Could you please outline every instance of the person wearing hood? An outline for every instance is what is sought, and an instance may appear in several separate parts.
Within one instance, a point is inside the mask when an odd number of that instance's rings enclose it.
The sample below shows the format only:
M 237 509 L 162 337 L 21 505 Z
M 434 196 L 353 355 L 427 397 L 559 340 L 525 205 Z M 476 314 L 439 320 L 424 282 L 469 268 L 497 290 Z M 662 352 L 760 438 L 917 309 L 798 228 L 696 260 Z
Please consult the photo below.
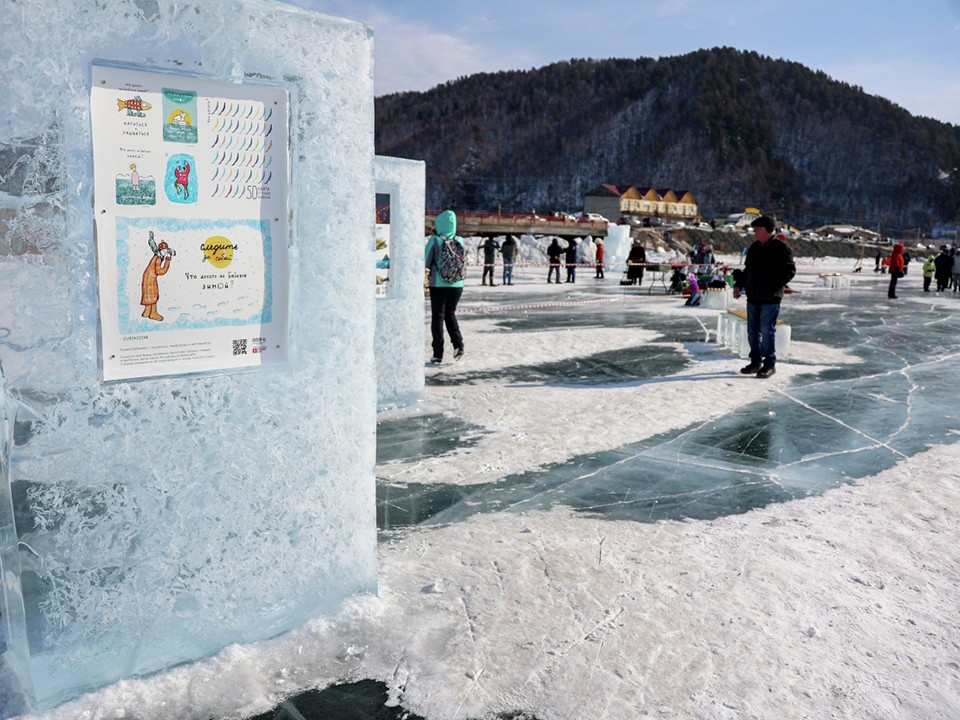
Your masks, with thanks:
M 602 238 L 596 239 L 595 260 L 596 273 L 595 277 L 597 279 L 604 279 L 604 247 Z
M 931 254 L 925 261 L 922 268 L 923 278 L 923 292 L 930 292 L 930 287 L 932 279 L 933 279 L 936 267 L 935 262 L 935 255 Z
M 431 328 L 433 356 L 430 363 L 438 364 L 442 361 L 444 350 L 444 339 L 443 330 L 445 325 L 454 349 L 454 359 L 458 360 L 464 355 L 464 344 L 456 315 L 456 309 L 463 292 L 465 271 L 465 251 L 463 239 L 456 234 L 457 220 L 454 211 L 446 210 L 435 218 L 435 234 L 428 239 L 425 249 L 425 264 L 428 269 L 431 307 Z
M 888 299 L 897 299 L 896 290 L 898 279 L 903 277 L 905 264 L 903 256 L 903 252 L 904 246 L 900 243 L 895 243 L 888 264 L 890 279 L 888 289 Z
M 744 292 L 747 297 L 747 333 L 750 350 L 750 363 L 739 371 L 743 374 L 754 374 L 762 380 L 774 375 L 776 362 L 775 341 L 776 325 L 781 303 L 787 285 L 796 273 L 796 267 L 790 247 L 775 235 L 775 222 L 768 216 L 761 216 L 751 223 L 756 240 L 748 247 L 742 272 L 735 276 L 734 298 L 739 298 Z
M 548 285 L 551 281 L 551 276 L 556 272 L 556 283 L 560 284 L 560 269 L 561 257 L 564 253 L 563 248 L 560 246 L 558 238 L 555 237 L 547 250 L 549 266 L 548 273 Z
M 567 276 L 566 281 L 568 283 L 575 283 L 575 279 L 577 262 L 577 252 L 578 248 L 576 240 L 572 238 L 567 240 L 568 246 L 565 251 L 566 272 Z

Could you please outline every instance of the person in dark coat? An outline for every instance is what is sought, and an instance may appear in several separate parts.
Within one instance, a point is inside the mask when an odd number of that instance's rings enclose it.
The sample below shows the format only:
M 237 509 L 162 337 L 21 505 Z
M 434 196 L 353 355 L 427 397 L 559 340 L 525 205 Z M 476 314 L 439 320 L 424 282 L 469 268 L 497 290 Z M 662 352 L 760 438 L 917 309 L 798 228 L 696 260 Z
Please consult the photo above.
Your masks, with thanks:
M 937 291 L 939 292 L 948 289 L 950 282 L 952 271 L 953 259 L 950 255 L 947 246 L 941 246 L 941 253 L 934 259 L 935 268 L 935 272 L 934 276 L 937 284 Z
M 761 216 L 751 223 L 756 240 L 748 247 L 743 272 L 735 276 L 734 298 L 738 298 L 745 292 L 747 299 L 747 332 L 750 349 L 750 363 L 741 369 L 741 374 L 754 374 L 760 379 L 768 378 L 774 374 L 776 362 L 775 343 L 776 325 L 781 303 L 787 285 L 797 272 L 791 249 L 775 233 L 775 224 L 769 216 Z
M 627 260 L 627 279 L 631 285 L 635 284 L 642 285 L 644 270 L 644 266 L 646 262 L 645 249 L 639 240 L 635 240 L 629 252 Z
M 482 284 L 486 286 L 487 277 L 489 276 L 491 286 L 495 286 L 494 279 L 495 254 L 500 248 L 500 244 L 494 237 L 488 237 L 481 246 L 484 252 L 484 262 L 482 278 Z
M 502 283 L 505 285 L 512 285 L 513 268 L 517 252 L 518 244 L 514 236 L 508 234 L 501 248 L 501 252 L 503 260 L 503 270 Z
M 572 238 L 567 240 L 568 246 L 565 251 L 566 271 L 566 283 L 575 283 L 576 268 L 578 248 L 576 240 Z
M 551 281 L 551 276 L 556 272 L 556 283 L 560 284 L 559 275 L 561 257 L 564 253 L 563 249 L 560 245 L 558 239 L 554 238 L 551 244 L 547 249 L 547 253 L 549 265 L 548 274 L 548 285 Z

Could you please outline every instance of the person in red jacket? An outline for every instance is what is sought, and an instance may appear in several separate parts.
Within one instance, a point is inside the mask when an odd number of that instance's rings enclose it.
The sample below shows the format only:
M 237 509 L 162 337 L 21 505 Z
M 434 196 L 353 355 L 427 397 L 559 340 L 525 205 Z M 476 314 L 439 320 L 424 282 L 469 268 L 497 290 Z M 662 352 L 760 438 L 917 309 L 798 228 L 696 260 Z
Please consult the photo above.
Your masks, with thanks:
M 604 279 L 604 248 L 602 239 L 596 239 L 595 262 L 596 272 L 595 279 Z
M 900 243 L 895 243 L 889 259 L 889 266 L 888 270 L 890 277 L 888 292 L 888 298 L 893 299 L 897 299 L 896 288 L 898 279 L 904 275 L 904 268 L 905 266 L 903 254 L 904 246 Z

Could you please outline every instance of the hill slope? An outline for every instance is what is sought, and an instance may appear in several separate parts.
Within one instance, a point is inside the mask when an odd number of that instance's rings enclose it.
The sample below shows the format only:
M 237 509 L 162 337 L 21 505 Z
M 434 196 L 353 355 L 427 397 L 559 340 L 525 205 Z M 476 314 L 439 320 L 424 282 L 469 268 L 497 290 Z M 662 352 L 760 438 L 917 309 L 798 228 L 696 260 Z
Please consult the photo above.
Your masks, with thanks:
M 521 211 L 580 208 L 584 192 L 603 182 L 689 189 L 698 200 L 704 216 L 733 212 L 753 204 L 802 226 L 836 220 L 885 227 L 917 227 L 957 219 L 960 209 L 960 127 L 912 115 L 888 101 L 795 63 L 720 47 L 665 59 L 571 60 L 532 70 L 477 74 L 438 86 L 431 91 L 393 94 L 376 98 L 376 147 L 378 154 L 426 160 L 428 206 Z

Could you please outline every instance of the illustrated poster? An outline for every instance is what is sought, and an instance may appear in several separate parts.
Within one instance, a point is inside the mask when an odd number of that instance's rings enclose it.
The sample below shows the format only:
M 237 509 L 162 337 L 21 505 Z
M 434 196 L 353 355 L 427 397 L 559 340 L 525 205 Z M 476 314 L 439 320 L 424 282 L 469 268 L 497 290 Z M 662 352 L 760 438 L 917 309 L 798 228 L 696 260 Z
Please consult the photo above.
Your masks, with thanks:
M 94 166 L 98 283 L 104 380 L 119 380 L 242 368 L 288 360 L 288 266 L 287 243 L 288 95 L 284 88 L 224 82 L 96 64 L 92 66 L 91 113 Z
M 389 292 L 390 248 L 390 194 L 376 193 L 376 200 L 375 244 L 376 290 L 376 297 L 387 297 Z

